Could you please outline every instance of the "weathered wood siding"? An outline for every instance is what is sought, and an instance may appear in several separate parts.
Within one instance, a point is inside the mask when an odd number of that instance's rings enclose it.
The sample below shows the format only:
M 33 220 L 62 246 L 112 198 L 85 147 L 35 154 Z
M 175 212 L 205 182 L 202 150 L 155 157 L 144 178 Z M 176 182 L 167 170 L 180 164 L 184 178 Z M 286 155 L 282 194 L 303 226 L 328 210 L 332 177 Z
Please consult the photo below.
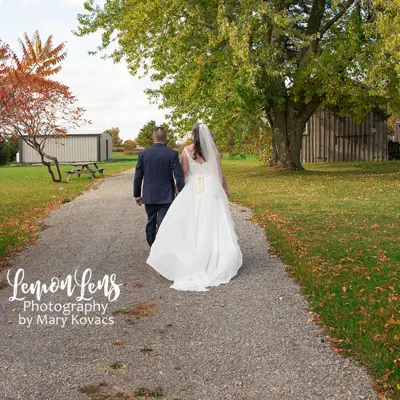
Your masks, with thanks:
M 303 137 L 301 155 L 301 163 L 330 162 L 373 161 L 387 160 L 388 156 L 387 122 L 377 115 L 371 113 L 363 122 L 359 123 L 349 117 L 341 118 L 336 114 L 328 110 L 320 110 L 313 115 L 307 124 Z

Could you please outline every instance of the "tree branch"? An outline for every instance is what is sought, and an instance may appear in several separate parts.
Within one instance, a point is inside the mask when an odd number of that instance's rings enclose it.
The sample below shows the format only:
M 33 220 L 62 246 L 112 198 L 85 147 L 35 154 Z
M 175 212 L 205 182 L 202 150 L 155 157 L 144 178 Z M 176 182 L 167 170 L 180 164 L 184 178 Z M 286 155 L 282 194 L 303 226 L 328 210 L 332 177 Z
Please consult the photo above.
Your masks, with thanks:
M 307 24 L 306 34 L 309 36 L 316 34 L 320 30 L 322 21 L 325 13 L 326 4 L 326 0 L 314 0 L 311 9 Z M 307 59 L 307 55 L 311 49 L 314 54 L 318 50 L 319 38 L 315 38 L 308 46 L 302 48 L 300 52 L 299 67 L 301 67 L 306 63 Z
M 324 25 L 320 31 L 320 36 L 321 38 L 344 14 L 354 3 L 358 1 L 359 0 L 349 0 L 347 1 L 341 5 L 342 8 L 340 12 L 333 17 Z
M 307 25 L 307 29 L 306 31 L 307 35 L 311 35 L 319 31 L 320 26 L 325 12 L 325 4 L 326 6 L 325 0 L 315 0 L 312 6 L 312 7 Z

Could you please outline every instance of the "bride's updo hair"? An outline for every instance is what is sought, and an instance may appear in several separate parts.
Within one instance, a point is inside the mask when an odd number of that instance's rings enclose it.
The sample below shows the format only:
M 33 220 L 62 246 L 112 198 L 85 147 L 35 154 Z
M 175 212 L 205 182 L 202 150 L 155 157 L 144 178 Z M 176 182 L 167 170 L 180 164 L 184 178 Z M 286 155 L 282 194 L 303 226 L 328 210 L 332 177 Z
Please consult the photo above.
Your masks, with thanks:
M 193 158 L 195 159 L 199 157 L 203 158 L 206 161 L 203 155 L 201 150 L 200 139 L 200 123 L 199 125 L 198 123 L 194 125 L 192 129 L 192 133 L 194 148 Z

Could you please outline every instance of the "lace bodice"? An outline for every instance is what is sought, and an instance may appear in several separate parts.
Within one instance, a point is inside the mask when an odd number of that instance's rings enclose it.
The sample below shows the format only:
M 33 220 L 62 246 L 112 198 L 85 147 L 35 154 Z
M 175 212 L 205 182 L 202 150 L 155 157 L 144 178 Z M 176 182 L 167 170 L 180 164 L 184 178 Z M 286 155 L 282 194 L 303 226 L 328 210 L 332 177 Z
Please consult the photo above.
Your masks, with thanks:
M 194 160 L 190 154 L 186 147 L 185 148 L 185 152 L 188 160 L 189 168 L 189 175 L 193 175 L 208 176 L 212 174 L 213 172 L 211 167 L 210 169 L 210 164 L 206 162 L 200 163 Z

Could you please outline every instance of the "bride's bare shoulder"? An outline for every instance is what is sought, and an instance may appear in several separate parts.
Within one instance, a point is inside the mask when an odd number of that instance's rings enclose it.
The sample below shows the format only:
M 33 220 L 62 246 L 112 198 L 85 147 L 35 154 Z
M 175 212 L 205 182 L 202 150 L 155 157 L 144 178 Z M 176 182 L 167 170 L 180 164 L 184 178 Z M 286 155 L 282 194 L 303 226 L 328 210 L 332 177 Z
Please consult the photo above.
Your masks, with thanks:
M 185 147 L 184 148 L 182 152 L 182 157 L 186 159 L 188 156 L 192 156 L 192 153 L 190 149 L 190 145 Z
M 185 147 L 186 149 L 189 153 L 190 154 L 192 154 L 194 149 L 194 145 L 192 144 L 190 145 L 189 145 Z

